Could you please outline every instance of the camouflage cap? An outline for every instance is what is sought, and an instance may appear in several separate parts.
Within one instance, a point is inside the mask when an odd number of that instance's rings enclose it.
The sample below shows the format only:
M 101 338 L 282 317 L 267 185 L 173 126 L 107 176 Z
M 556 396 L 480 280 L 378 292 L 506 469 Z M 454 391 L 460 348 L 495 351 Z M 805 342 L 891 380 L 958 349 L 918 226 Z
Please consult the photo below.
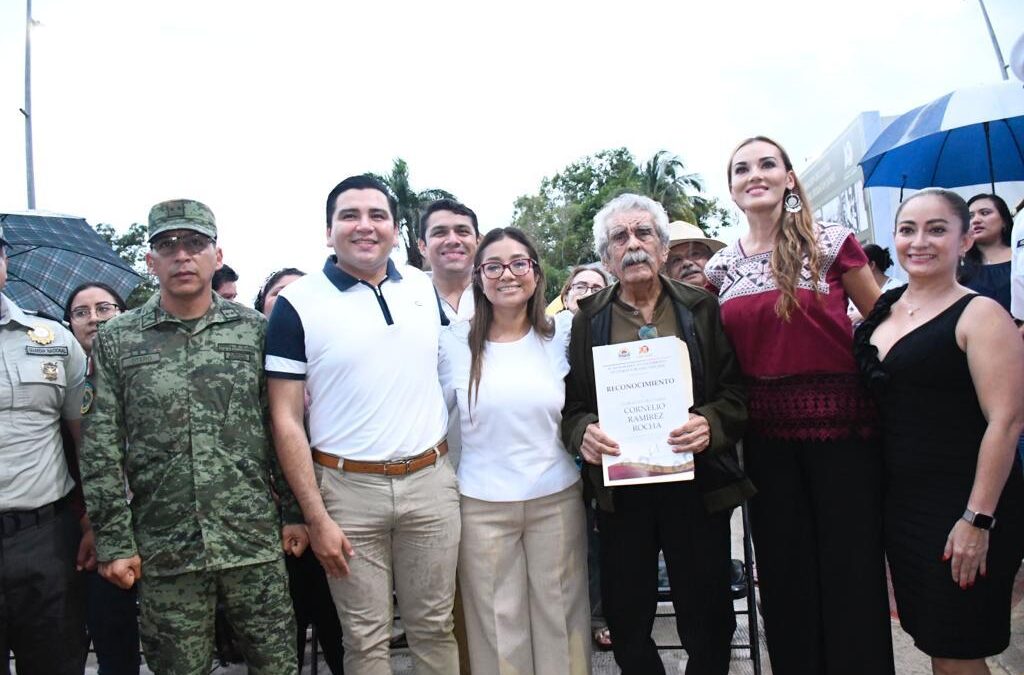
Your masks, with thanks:
M 206 205 L 198 201 L 186 199 L 165 201 L 153 206 L 149 214 L 148 231 L 148 240 L 152 241 L 155 236 L 167 231 L 182 229 L 192 230 L 216 239 L 217 231 L 214 215 Z

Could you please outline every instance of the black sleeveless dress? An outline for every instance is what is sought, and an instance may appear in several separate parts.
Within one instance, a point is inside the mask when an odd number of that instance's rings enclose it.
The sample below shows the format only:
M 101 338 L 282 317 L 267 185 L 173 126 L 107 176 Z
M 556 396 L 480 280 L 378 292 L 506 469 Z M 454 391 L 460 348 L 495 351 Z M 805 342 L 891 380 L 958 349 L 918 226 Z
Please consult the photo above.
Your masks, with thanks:
M 895 343 L 882 361 L 868 340 L 906 288 L 899 288 L 885 293 L 855 335 L 855 350 L 859 367 L 878 403 L 882 423 L 886 478 L 884 511 L 885 543 L 901 625 L 921 650 L 932 657 L 970 659 L 998 654 L 1008 647 L 1011 590 L 1024 553 L 1024 479 L 1019 459 L 1015 460 L 995 513 L 996 525 L 990 536 L 986 578 L 979 576 L 974 586 L 963 591 L 952 580 L 949 562 L 941 559 L 948 534 L 966 507 L 973 484 L 981 439 L 987 426 L 976 395 L 965 354 L 956 343 L 955 326 L 969 302 L 978 296 L 969 294 Z

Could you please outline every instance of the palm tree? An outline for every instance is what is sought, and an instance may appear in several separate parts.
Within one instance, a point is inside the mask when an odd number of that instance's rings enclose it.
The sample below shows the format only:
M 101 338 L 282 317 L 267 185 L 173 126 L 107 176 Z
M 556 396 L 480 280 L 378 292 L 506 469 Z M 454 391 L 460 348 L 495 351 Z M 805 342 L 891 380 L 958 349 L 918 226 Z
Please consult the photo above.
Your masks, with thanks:
M 681 157 L 666 150 L 659 150 L 639 169 L 644 194 L 661 203 L 668 213 L 670 220 L 683 220 L 693 223 L 698 223 L 702 220 L 699 216 L 699 209 L 695 209 L 694 198 L 689 193 L 700 193 L 704 190 L 703 182 L 698 174 L 686 173 L 686 167 Z
M 443 198 L 456 199 L 454 195 L 446 190 L 434 188 L 417 192 L 411 186 L 407 161 L 399 157 L 394 159 L 391 172 L 386 175 L 376 175 L 391 191 L 397 202 L 396 219 L 406 252 L 408 264 L 423 269 L 423 260 L 417 244 L 418 236 L 417 229 L 421 210 L 432 201 Z

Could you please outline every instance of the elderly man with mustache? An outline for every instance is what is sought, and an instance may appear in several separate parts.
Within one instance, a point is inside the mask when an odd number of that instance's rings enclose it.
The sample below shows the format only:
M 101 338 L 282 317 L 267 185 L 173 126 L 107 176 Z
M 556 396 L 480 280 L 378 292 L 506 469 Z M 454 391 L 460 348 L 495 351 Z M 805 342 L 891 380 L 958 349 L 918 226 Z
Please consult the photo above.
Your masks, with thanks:
M 729 511 L 755 492 L 739 468 L 734 445 L 743 433 L 747 416 L 745 398 L 736 359 L 720 324 L 718 301 L 708 292 L 658 274 L 667 259 L 669 236 L 668 217 L 661 205 L 646 197 L 627 193 L 610 201 L 594 218 L 594 245 L 605 266 L 620 281 L 581 301 L 572 328 L 562 432 L 567 449 L 583 457 L 585 491 L 597 498 L 601 551 L 602 600 L 611 632 L 615 657 L 624 675 L 665 673 L 651 634 L 657 603 L 657 563 L 659 550 L 665 554 L 681 643 L 688 652 L 687 675 L 725 675 L 729 670 L 730 644 L 735 622 L 729 590 Z M 695 401 L 687 422 L 670 432 L 668 440 L 678 452 L 695 452 L 695 480 L 609 488 L 602 485 L 601 454 L 618 454 L 618 443 L 600 429 L 594 380 L 592 347 L 674 335 L 688 345 Z

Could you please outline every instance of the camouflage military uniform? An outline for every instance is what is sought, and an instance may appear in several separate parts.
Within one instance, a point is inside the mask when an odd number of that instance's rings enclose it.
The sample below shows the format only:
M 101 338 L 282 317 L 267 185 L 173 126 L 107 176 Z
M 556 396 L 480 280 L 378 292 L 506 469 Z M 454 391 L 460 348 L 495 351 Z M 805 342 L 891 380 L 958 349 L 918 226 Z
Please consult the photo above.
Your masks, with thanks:
M 295 671 L 295 629 L 280 546 L 280 522 L 270 489 L 273 478 L 286 522 L 301 522 L 301 514 L 283 478 L 268 437 L 265 382 L 262 370 L 265 321 L 257 312 L 215 296 L 209 311 L 195 322 L 183 322 L 161 309 L 157 293 L 144 306 L 116 317 L 101 328 L 93 349 L 97 395 L 86 421 L 81 470 L 100 561 L 141 556 L 140 598 L 143 642 L 150 667 L 159 673 L 208 673 L 212 655 L 214 604 L 219 598 L 238 634 L 252 673 L 290 673 Z M 133 495 L 130 507 L 125 500 L 122 467 Z

